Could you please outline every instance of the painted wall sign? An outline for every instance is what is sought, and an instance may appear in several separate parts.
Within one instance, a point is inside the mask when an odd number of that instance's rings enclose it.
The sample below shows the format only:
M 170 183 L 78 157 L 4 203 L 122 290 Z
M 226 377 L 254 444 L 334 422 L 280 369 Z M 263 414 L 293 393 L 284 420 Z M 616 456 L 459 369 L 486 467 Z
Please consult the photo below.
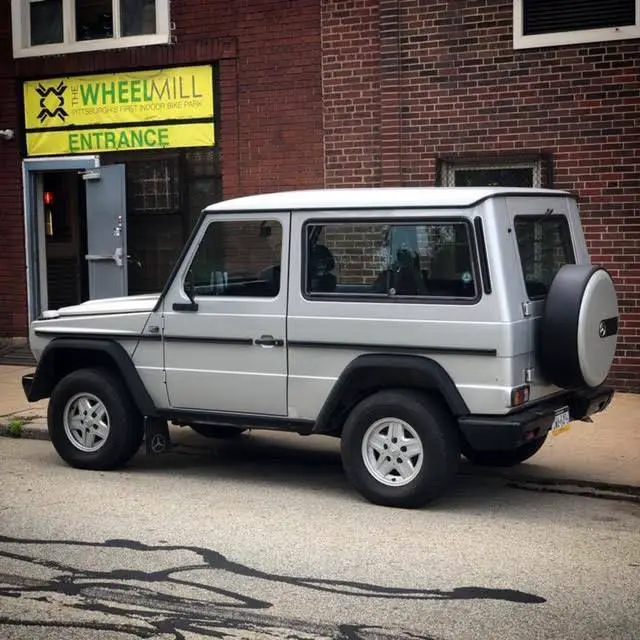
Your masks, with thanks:
M 23 84 L 27 151 L 28 155 L 70 154 L 78 153 L 201 146 L 214 145 L 214 104 L 212 67 L 208 65 L 186 67 L 28 81 Z

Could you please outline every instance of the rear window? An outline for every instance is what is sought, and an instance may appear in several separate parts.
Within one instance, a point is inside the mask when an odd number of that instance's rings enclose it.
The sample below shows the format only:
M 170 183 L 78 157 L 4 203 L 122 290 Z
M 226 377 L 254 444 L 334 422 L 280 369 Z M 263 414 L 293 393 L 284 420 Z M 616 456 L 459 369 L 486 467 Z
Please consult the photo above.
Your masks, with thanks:
M 546 296 L 552 281 L 560 268 L 566 264 L 573 264 L 575 260 L 568 221 L 566 217 L 561 215 L 550 215 L 545 217 L 527 216 L 516 216 L 515 221 L 515 230 L 527 294 L 530 299 L 538 299 Z

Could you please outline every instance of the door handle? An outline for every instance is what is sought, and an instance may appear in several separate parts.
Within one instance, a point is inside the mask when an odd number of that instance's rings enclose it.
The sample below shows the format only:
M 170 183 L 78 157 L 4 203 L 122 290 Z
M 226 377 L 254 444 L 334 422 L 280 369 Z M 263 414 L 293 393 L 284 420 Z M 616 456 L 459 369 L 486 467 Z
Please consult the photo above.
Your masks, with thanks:
M 277 339 L 270 335 L 263 335 L 259 337 L 254 340 L 254 344 L 265 347 L 284 346 L 284 340 Z
M 113 255 L 108 255 L 86 254 L 84 258 L 88 261 L 111 261 L 115 262 L 117 266 L 122 267 L 123 265 L 123 253 L 122 248 L 116 248 Z

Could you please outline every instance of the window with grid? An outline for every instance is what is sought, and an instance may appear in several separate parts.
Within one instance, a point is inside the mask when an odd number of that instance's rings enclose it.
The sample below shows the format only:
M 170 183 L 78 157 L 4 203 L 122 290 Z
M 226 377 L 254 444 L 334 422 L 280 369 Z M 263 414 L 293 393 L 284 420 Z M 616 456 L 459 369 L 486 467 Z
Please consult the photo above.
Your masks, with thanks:
M 481 162 L 445 162 L 442 166 L 442 185 L 448 187 L 476 187 L 489 186 L 512 187 L 542 187 L 542 176 L 541 163 L 537 161 L 515 162 L 497 160 L 493 162 L 489 161 Z
M 169 39 L 169 0 L 12 0 L 12 17 L 14 57 L 53 55 L 76 52 L 167 43 Z
M 180 191 L 179 166 L 176 158 L 166 160 L 142 161 L 130 162 L 127 167 L 127 190 L 131 214 L 155 214 L 172 213 L 178 211 L 180 207 Z
M 128 211 L 127 220 L 127 237 L 128 253 L 132 256 L 128 271 L 130 294 L 155 292 L 161 290 L 201 212 L 205 207 L 222 199 L 221 189 L 222 181 L 219 156 L 217 148 L 185 149 L 177 153 L 164 152 L 161 156 L 154 154 L 124 154 L 113 157 L 114 161 L 126 162 Z

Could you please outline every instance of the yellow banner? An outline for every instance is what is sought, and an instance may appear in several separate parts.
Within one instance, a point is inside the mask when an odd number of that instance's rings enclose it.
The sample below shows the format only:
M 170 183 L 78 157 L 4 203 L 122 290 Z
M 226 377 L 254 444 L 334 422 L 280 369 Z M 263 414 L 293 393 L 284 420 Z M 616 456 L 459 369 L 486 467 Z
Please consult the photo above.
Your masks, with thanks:
M 190 124 L 148 125 L 115 128 L 91 129 L 66 131 L 42 131 L 27 133 L 27 155 L 60 155 L 80 153 L 98 153 L 114 151 L 123 151 L 188 147 L 214 146 L 214 123 L 192 123 Z
M 59 78 L 24 82 L 23 86 L 26 130 L 73 126 L 99 126 L 107 124 L 144 123 L 175 120 L 188 120 L 202 118 L 213 118 L 213 84 L 212 67 L 208 65 L 198 66 Z

